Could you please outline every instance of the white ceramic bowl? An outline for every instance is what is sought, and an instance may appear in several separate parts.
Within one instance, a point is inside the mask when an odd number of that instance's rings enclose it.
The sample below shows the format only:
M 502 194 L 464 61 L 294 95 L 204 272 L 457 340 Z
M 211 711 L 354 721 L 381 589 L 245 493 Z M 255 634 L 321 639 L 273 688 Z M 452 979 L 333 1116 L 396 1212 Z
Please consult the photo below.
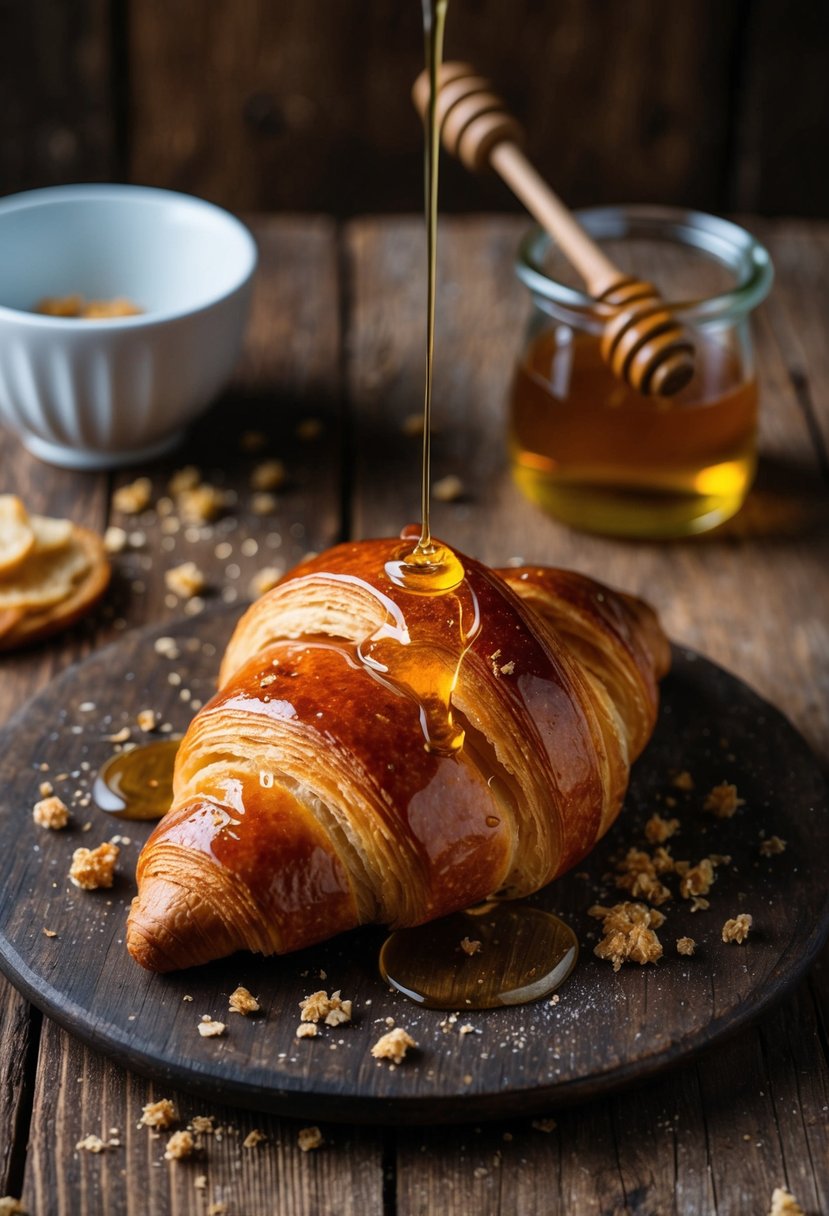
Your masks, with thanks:
M 33 454 L 48 462 L 74 468 L 108 468 L 145 460 L 174 446 L 186 424 L 205 408 L 227 382 L 240 351 L 257 257 L 255 242 L 243 224 L 219 207 L 183 194 L 136 186 L 74 185 L 31 191 L 0 200 L 0 420 L 18 435 Z M 66 319 L 40 315 L 32 311 L 41 298 L 75 295 L 97 300 L 126 297 L 145 311 L 140 315 L 107 320 Z

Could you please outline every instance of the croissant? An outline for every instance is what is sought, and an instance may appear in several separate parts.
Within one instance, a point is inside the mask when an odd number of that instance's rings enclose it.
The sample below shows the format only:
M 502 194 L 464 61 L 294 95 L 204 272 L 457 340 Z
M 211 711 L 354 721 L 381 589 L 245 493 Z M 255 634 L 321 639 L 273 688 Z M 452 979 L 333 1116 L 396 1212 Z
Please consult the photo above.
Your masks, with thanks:
M 299 949 L 364 923 L 410 926 L 460 910 L 496 893 L 515 898 L 532 893 L 578 862 L 607 830 L 621 809 L 631 765 L 650 737 L 657 715 L 659 678 L 668 670 L 670 647 L 648 605 L 575 573 L 536 566 L 494 570 L 463 556 L 463 592 L 428 597 L 401 592 L 383 572 L 400 548 L 400 540 L 385 539 L 340 545 L 300 565 L 244 613 L 223 656 L 217 695 L 195 715 L 176 756 L 172 805 L 141 851 L 127 937 L 129 953 L 143 966 L 159 973 L 201 964 L 243 949 L 271 955 Z M 449 689 L 451 700 L 414 694 L 417 663 L 435 672 L 435 686 Z M 442 713 L 455 735 L 450 747 L 430 747 L 428 728 Z M 446 638 L 466 612 L 465 652 L 453 656 Z M 414 659 L 395 683 L 394 656 Z M 385 651 L 366 644 L 380 638 Z M 418 651 L 417 638 L 433 639 Z

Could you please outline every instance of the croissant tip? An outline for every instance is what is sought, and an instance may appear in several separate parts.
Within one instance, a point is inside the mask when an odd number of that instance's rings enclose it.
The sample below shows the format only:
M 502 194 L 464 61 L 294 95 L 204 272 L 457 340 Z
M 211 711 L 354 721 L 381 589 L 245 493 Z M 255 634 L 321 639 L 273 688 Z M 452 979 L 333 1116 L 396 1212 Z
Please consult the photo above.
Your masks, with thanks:
M 153 875 L 141 880 L 138 897 L 133 900 L 127 923 L 126 944 L 131 957 L 145 969 L 158 973 L 169 972 L 205 963 L 233 952 L 234 944 L 227 940 L 227 930 L 216 911 L 202 902 L 196 893 L 175 882 Z

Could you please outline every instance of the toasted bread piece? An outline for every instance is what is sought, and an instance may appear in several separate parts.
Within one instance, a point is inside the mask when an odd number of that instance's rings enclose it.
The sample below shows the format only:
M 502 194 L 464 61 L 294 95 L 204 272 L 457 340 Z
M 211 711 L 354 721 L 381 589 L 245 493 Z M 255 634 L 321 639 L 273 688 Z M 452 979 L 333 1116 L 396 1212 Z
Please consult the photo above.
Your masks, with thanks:
M 25 560 L 35 546 L 35 534 L 25 507 L 17 496 L 3 493 L 0 497 L 0 577 L 13 573 Z
M 28 610 L 18 608 L 15 620 L 3 630 L 4 621 L 16 611 L 0 611 L 0 651 L 14 650 L 38 641 L 66 628 L 85 615 L 104 593 L 109 582 L 111 571 L 101 537 L 93 531 L 73 525 L 69 546 L 83 561 L 78 561 L 76 579 L 64 599 L 46 606 Z

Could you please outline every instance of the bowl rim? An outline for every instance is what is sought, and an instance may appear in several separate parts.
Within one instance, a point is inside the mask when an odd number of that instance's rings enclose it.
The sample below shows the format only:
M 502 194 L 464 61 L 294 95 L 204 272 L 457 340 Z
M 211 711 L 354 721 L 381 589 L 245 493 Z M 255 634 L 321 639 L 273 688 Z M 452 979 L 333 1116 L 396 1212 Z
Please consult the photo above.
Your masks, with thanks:
M 0 221 L 7 214 L 53 202 L 89 199 L 115 200 L 124 199 L 183 203 L 198 211 L 207 212 L 215 219 L 233 229 L 241 236 L 244 248 L 243 264 L 228 288 L 206 297 L 202 303 L 186 308 L 172 308 L 122 317 L 96 318 L 57 317 L 17 308 L 0 303 L 0 319 L 68 332 L 84 333 L 118 331 L 151 327 L 205 312 L 233 296 L 251 281 L 258 265 L 258 249 L 252 233 L 240 219 L 227 210 L 202 198 L 184 192 L 134 184 L 102 183 L 79 183 L 40 188 L 16 193 L 0 199 Z

